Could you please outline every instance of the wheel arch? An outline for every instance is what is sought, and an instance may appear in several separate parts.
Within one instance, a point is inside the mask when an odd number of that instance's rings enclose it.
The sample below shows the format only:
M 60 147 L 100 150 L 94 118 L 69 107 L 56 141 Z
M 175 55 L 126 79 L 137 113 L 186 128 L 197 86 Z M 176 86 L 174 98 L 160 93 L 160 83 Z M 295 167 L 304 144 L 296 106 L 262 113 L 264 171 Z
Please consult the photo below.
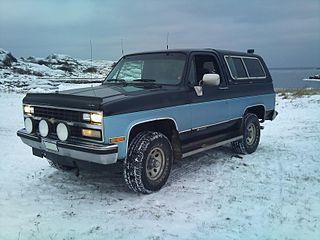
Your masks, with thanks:
M 255 104 L 257 105 L 248 106 L 245 110 L 243 116 L 243 118 L 246 114 L 251 113 L 257 115 L 258 118 L 262 120 L 263 123 L 265 121 L 266 113 L 266 108 L 264 104 Z
M 177 123 L 175 119 L 170 117 L 163 117 L 165 118 L 161 118 L 149 119 L 136 122 L 131 125 L 128 131 L 127 138 L 126 154 L 128 153 L 128 149 L 131 141 L 139 132 L 144 131 L 156 131 L 160 132 L 166 136 L 168 138 L 171 143 L 174 153 L 175 159 L 177 158 L 181 158 L 182 155 L 181 150 L 179 134 L 178 127 Z

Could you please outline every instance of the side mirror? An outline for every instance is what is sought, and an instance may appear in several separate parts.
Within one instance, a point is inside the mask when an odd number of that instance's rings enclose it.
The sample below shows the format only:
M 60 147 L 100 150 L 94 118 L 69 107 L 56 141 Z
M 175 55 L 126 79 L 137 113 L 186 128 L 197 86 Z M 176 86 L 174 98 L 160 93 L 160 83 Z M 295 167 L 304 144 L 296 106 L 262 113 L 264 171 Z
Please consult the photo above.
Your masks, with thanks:
M 220 78 L 219 74 L 205 74 L 204 73 L 202 81 L 204 85 L 205 84 L 213 86 L 218 86 L 220 83 Z
M 198 86 L 194 86 L 194 89 L 198 97 L 203 95 L 203 87 L 202 87 L 204 84 L 214 86 L 218 86 L 220 83 L 220 78 L 219 74 L 204 74 L 202 80 L 200 81 Z

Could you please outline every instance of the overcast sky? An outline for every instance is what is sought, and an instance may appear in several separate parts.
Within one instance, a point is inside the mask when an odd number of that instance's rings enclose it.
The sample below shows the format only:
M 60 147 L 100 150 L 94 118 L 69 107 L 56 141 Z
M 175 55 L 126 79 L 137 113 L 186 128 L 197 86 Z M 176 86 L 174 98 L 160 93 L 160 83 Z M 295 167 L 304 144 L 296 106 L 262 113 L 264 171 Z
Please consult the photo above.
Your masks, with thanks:
M 35 56 L 44 57 L 52 53 L 62 53 L 81 58 L 90 58 L 90 38 L 93 44 L 93 56 L 97 59 L 117 60 L 121 55 L 120 43 L 123 38 L 125 53 L 149 50 L 165 49 L 167 32 L 169 32 L 169 48 L 202 48 L 207 47 L 245 51 L 249 48 L 254 48 L 256 52 L 264 57 L 270 67 L 303 66 L 320 66 L 320 0 L 220 0 L 183 0 L 141 1 L 137 0 L 117 1 L 105 1 L 57 0 L 53 1 L 39 0 L 22 1 L 8 0 L 0 0 L 0 47 L 12 52 L 16 56 Z

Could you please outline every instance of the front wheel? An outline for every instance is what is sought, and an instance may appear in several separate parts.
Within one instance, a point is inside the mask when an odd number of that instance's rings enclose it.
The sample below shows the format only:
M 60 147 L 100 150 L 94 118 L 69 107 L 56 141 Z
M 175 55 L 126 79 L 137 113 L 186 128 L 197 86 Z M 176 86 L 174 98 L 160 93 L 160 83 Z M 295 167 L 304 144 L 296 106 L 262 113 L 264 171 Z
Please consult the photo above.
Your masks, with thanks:
M 233 149 L 236 153 L 243 154 L 250 154 L 256 151 L 260 141 L 260 123 L 258 117 L 254 114 L 249 113 L 244 116 L 242 126 L 243 138 L 237 141 L 232 142 L 231 144 Z
M 171 144 L 168 138 L 161 133 L 157 132 L 144 131 L 138 134 L 132 141 L 128 150 L 128 155 L 124 163 L 124 178 L 128 187 L 135 192 L 146 193 L 157 191 L 165 184 L 169 176 L 171 170 L 173 159 L 173 152 Z

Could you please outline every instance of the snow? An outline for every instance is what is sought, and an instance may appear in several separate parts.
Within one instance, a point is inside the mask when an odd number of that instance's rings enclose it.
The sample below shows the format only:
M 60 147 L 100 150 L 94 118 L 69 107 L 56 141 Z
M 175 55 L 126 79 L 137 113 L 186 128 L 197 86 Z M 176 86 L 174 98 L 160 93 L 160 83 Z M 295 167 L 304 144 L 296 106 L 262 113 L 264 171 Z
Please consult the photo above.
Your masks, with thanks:
M 277 97 L 277 108 L 279 115 L 274 122 L 265 122 L 260 145 L 254 154 L 239 157 L 233 154 L 229 146 L 222 147 L 190 157 L 174 164 L 170 179 L 163 189 L 151 195 L 138 195 L 129 191 L 126 187 L 121 175 L 121 166 L 117 165 L 80 171 L 80 176 L 76 177 L 74 173 L 58 171 L 49 166 L 45 160 L 33 156 L 30 148 L 23 144 L 16 135 L 16 131 L 23 126 L 21 101 L 24 94 L 0 92 L 0 108 L 2 112 L 0 120 L 0 146 L 1 150 L 0 167 L 0 239 L 149 239 L 319 239 L 320 233 L 320 110 L 320 95 L 284 99 Z

